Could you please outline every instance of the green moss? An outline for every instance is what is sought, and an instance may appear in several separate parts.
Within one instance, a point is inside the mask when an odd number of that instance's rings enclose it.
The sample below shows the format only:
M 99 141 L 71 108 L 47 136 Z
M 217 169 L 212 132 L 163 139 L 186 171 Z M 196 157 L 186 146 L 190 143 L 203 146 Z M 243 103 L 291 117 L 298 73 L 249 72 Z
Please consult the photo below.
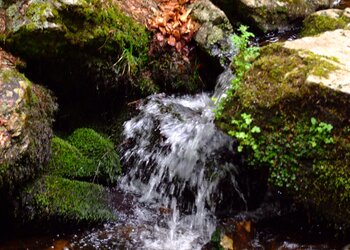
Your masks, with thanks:
M 90 223 L 116 219 L 115 216 L 108 206 L 108 198 L 104 189 L 104 188 L 98 185 L 79 181 L 73 181 L 58 177 L 48 176 L 44 176 L 26 188 L 22 195 L 23 204 L 26 206 L 28 214 L 27 220 L 57 220 L 83 222 L 88 222 Z
M 56 176 L 65 177 L 69 179 L 86 179 L 92 181 L 95 176 L 98 177 L 97 168 L 93 161 L 87 158 L 75 147 L 70 144 L 66 141 L 55 136 L 51 141 L 51 145 L 52 153 L 51 158 L 49 164 L 49 173 Z
M 350 226 L 350 210 L 348 206 L 350 203 L 350 182 L 349 153 L 342 159 L 334 161 L 321 160 L 314 163 L 312 167 L 312 173 L 314 181 L 312 183 L 308 182 L 313 186 L 307 189 L 308 195 L 314 207 L 326 216 L 328 220 L 334 221 L 340 224 L 345 220 Z
M 238 95 L 242 97 L 243 106 L 248 107 L 251 105 L 269 108 L 277 104 L 282 99 L 287 96 L 303 96 L 309 87 L 305 82 L 308 76 L 311 75 L 327 78 L 329 74 L 337 69 L 337 67 L 332 59 L 313 54 L 312 52 L 298 51 L 284 48 L 279 44 L 275 44 L 270 46 L 264 47 L 261 51 L 261 55 L 254 63 L 251 69 L 245 75 L 243 80 L 248 87 L 238 90 Z
M 302 36 L 312 36 L 317 35 L 326 31 L 330 31 L 338 29 L 344 29 L 350 21 L 350 19 L 344 16 L 342 16 L 339 18 L 335 18 L 328 16 L 320 14 L 321 15 L 314 14 L 309 16 L 303 21 L 303 27 L 301 33 Z
M 74 131 L 67 139 L 70 144 L 81 152 L 81 154 L 92 161 L 95 169 L 95 176 L 103 176 L 110 183 L 114 183 L 117 179 L 121 172 L 121 167 L 118 154 L 116 152 L 113 143 L 96 132 L 94 130 L 86 128 L 81 128 Z
M 72 5 L 56 1 L 48 2 L 47 1 L 35 0 L 30 3 L 25 11 L 24 15 L 18 10 L 22 7 L 20 3 L 10 6 L 7 11 L 7 16 L 11 19 L 5 41 L 4 45 L 20 54 L 26 59 L 39 58 L 79 58 L 82 60 L 88 60 L 88 55 L 97 55 L 110 64 L 115 66 L 117 71 L 119 67 L 124 68 L 126 65 L 116 64 L 122 55 L 124 51 L 129 51 L 132 56 L 128 57 L 138 64 L 133 69 L 132 74 L 137 74 L 140 67 L 142 67 L 147 60 L 149 38 L 145 27 L 137 23 L 122 13 L 115 4 L 110 1 L 93 1 L 81 0 Z M 125 64 L 132 63 L 126 59 Z

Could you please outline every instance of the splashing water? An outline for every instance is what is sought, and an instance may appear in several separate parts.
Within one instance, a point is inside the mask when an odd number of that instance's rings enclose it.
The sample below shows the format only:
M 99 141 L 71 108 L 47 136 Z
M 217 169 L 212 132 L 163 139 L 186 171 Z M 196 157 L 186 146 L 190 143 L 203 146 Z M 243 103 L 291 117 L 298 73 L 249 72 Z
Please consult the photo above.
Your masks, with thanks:
M 201 245 L 208 241 L 215 228 L 215 219 L 214 214 L 217 204 L 223 200 L 224 193 L 219 188 L 221 181 L 228 180 L 237 196 L 245 203 L 244 197 L 240 191 L 234 175 L 238 170 L 232 162 L 233 140 L 215 127 L 213 110 L 214 104 L 207 94 L 200 94 L 195 96 L 169 97 L 162 95 L 154 95 L 148 98 L 140 108 L 140 114 L 124 124 L 124 134 L 126 141 L 123 153 L 123 161 L 125 166 L 131 166 L 129 171 L 121 181 L 121 188 L 140 196 L 139 201 L 168 209 L 170 213 L 166 223 L 156 225 L 150 235 L 144 235 L 144 249 L 180 249 L 200 249 Z

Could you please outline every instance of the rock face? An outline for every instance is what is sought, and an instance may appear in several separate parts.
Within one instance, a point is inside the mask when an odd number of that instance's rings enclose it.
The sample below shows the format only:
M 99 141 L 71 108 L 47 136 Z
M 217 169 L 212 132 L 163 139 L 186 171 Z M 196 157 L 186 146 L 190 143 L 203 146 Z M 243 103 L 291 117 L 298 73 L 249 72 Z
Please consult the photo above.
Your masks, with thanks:
M 0 50 L 0 147 L 0 188 L 11 188 L 15 185 L 30 178 L 47 163 L 50 155 L 50 141 L 52 134 L 51 126 L 53 119 L 53 113 L 56 109 L 56 104 L 48 91 L 42 87 L 32 83 L 22 74 L 17 71 L 14 66 L 15 59 L 10 55 Z
M 195 20 L 200 24 L 200 28 L 196 33 L 194 37 L 197 44 L 207 53 L 211 56 L 221 59 L 221 64 L 226 64 L 231 61 L 233 54 L 233 46 L 230 37 L 233 33 L 233 28 L 228 19 L 223 11 L 218 8 L 208 0 L 198 0 L 188 7 L 192 9 L 192 15 Z
M 318 11 L 311 15 L 306 18 L 303 22 L 303 27 L 301 33 L 302 36 L 311 36 L 319 34 L 326 31 L 330 31 L 338 29 L 350 29 L 350 8 L 346 8 L 345 10 L 335 9 L 330 9 Z
M 235 92 L 232 99 L 226 106 L 223 120 L 218 124 L 231 134 L 244 133 L 250 138 L 248 143 L 254 147 L 244 146 L 249 156 L 248 163 L 255 166 L 268 166 L 270 173 L 270 185 L 289 194 L 315 214 L 321 214 L 330 221 L 336 224 L 350 225 L 350 155 L 349 140 L 350 112 L 347 108 L 350 104 L 350 67 L 348 59 L 350 55 L 350 30 L 335 30 L 313 37 L 307 37 L 293 41 L 274 44 L 263 48 L 260 55 L 246 74 L 243 79 L 241 87 Z M 260 127 L 253 132 L 253 126 Z
M 319 9 L 330 7 L 334 1 L 328 0 L 313 0 L 309 1 L 305 0 L 243 0 L 217 0 L 213 3 L 217 3 L 226 13 L 234 13 L 243 19 L 251 23 L 252 26 L 256 27 L 265 32 L 273 30 L 282 30 L 290 28 L 290 23 L 298 19 L 304 18 Z M 232 16 L 232 14 L 227 15 Z
M 336 70 L 329 72 L 327 77 L 318 76 L 314 74 L 309 74 L 305 82 L 319 84 L 325 86 L 334 90 L 343 92 L 350 95 L 350 83 L 349 79 L 350 75 L 350 60 L 349 62 L 350 54 L 350 30 L 343 30 L 339 29 L 334 31 L 326 32 L 316 37 L 307 37 L 292 41 L 285 42 L 284 47 L 289 49 L 300 50 L 306 50 L 321 56 L 336 67 Z

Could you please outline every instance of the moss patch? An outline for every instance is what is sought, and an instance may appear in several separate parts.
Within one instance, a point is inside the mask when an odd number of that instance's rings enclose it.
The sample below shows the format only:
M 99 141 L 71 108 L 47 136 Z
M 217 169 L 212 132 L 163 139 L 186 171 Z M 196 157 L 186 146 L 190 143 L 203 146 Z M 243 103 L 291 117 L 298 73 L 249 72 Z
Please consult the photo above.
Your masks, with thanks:
M 106 178 L 109 183 L 114 183 L 117 179 L 121 172 L 121 166 L 118 155 L 115 150 L 114 145 L 111 141 L 105 138 L 93 130 L 88 128 L 81 128 L 74 131 L 66 140 L 74 147 L 81 152 L 82 155 L 88 159 L 91 160 L 94 167 L 94 175 Z M 87 169 L 91 169 L 91 167 L 87 167 Z
M 106 184 L 115 184 L 121 172 L 121 166 L 118 155 L 115 150 L 113 143 L 96 132 L 91 129 L 84 128 L 77 130 L 66 140 L 56 137 L 53 138 L 51 142 L 52 148 L 52 155 L 49 164 L 48 172 L 52 175 L 77 180 L 84 180 L 92 182 L 98 182 Z
M 350 23 L 350 19 L 345 16 L 344 15 L 338 18 L 335 18 L 328 16 L 320 14 L 321 15 L 314 14 L 309 16 L 303 21 L 303 27 L 301 33 L 302 36 L 312 36 L 317 35 L 326 31 L 330 31 L 338 29 L 342 29 L 346 28 L 348 23 Z
M 26 206 L 27 218 L 29 220 L 34 220 L 38 219 L 43 220 L 59 220 L 67 222 L 75 221 L 78 222 L 88 222 L 90 223 L 116 219 L 115 216 L 111 210 L 107 205 L 108 199 L 105 189 L 99 185 L 77 181 L 73 181 L 58 177 L 48 176 L 44 176 L 28 187 L 22 194 L 22 203 Z
M 251 69 L 245 75 L 243 81 L 247 87 L 239 89 L 238 93 L 245 107 L 250 107 L 251 105 L 269 108 L 273 107 L 288 96 L 301 97 L 307 93 L 309 86 L 306 82 L 307 76 L 312 75 L 327 78 L 329 73 L 337 69 L 334 60 L 324 57 L 316 55 L 310 52 L 292 50 L 284 48 L 279 44 L 275 44 L 270 46 L 264 47 L 261 51 L 261 55 L 254 63 Z M 256 79 L 258 75 L 259 80 Z
M 65 177 L 69 179 L 86 179 L 92 181 L 96 173 L 96 167 L 92 160 L 87 158 L 75 147 L 70 144 L 66 141 L 55 136 L 51 141 L 52 153 L 51 158 L 49 164 L 49 170 L 50 174 L 56 176 Z
M 11 6 L 7 11 L 7 15 L 10 16 L 12 21 L 5 43 L 18 48 L 17 53 L 21 52 L 44 58 L 57 53 L 64 55 L 67 51 L 65 46 L 72 45 L 87 49 L 91 49 L 108 56 L 117 55 L 121 55 L 124 50 L 128 50 L 132 51 L 133 55 L 142 57 L 147 55 L 148 45 L 148 36 L 144 27 L 136 23 L 130 18 L 126 16 L 114 5 L 109 1 L 89 1 L 81 0 L 76 3 L 71 5 L 57 0 L 52 2 L 36 0 L 30 3 L 26 9 L 24 9 L 25 15 L 23 16 L 16 12 L 20 8 L 20 4 Z M 24 39 L 33 40 L 37 42 L 34 48 L 22 43 Z M 48 32 L 54 32 L 60 39 L 53 41 Z M 53 51 L 45 51 L 49 48 L 47 43 L 51 43 Z M 47 36 L 45 40 L 43 37 L 36 37 L 37 34 Z M 13 19 L 18 19 L 18 23 L 12 20 Z M 119 57 L 116 57 L 116 62 Z

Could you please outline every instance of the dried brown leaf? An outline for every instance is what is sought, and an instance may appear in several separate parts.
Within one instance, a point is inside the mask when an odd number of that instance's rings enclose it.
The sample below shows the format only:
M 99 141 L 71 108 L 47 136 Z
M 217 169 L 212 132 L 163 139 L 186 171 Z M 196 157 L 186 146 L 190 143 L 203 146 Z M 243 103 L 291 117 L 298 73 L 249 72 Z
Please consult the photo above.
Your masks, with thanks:
M 176 44 L 176 40 L 174 36 L 170 35 L 168 39 L 168 44 L 171 46 L 175 46 Z
M 179 30 L 177 29 L 176 29 L 172 31 L 172 35 L 177 39 L 175 40 L 180 40 L 181 38 L 181 34 Z
M 192 9 L 188 9 L 185 13 L 180 16 L 181 23 L 182 22 L 186 22 L 189 14 L 191 13 Z
M 156 37 L 159 42 L 162 42 L 164 40 L 164 36 L 160 33 L 158 33 L 157 32 Z

